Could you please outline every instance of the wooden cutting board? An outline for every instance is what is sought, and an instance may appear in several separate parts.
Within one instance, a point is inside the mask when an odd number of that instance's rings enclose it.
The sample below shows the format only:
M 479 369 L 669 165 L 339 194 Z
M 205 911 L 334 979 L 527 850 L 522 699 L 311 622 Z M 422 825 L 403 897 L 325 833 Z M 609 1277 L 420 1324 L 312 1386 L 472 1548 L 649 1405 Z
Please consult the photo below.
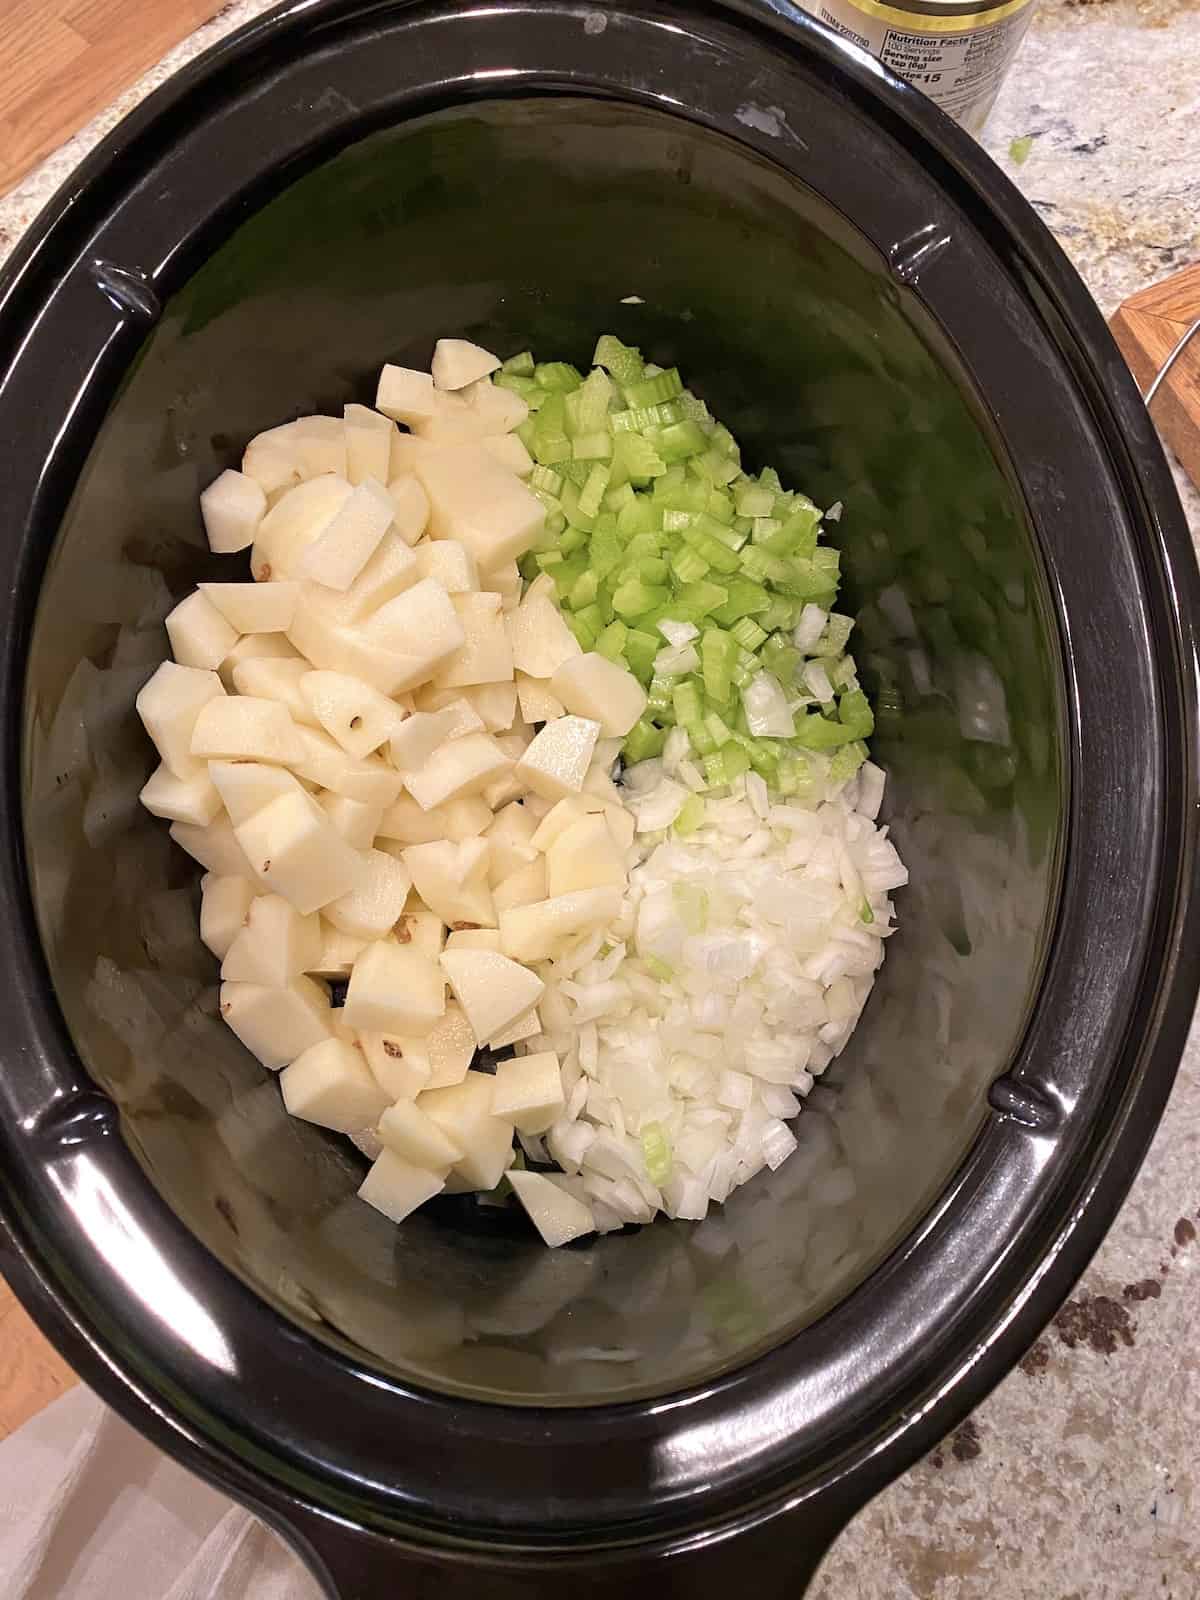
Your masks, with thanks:
M 8 190 L 37 162 L 69 138 L 184 37 L 219 11 L 224 0 L 0 0 L 0 194 Z
M 1176 345 L 1200 315 L 1200 263 L 1196 263 L 1125 300 L 1110 320 L 1111 330 L 1144 394 Z M 1200 488 L 1200 332 L 1195 333 L 1159 388 L 1150 411 L 1161 435 L 1172 448 L 1192 481 Z
M 41 1335 L 4 1282 L 0 1279 L 0 1440 L 6 1436 L 77 1382 L 74 1372 Z

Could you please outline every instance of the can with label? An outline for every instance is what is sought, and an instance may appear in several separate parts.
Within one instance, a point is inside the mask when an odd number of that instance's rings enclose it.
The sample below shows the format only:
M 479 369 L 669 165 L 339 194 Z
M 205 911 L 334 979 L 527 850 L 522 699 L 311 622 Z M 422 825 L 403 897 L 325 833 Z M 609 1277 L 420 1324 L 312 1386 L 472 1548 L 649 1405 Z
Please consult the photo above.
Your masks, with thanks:
M 979 133 L 1031 20 L 1035 0 L 847 0 L 802 0 L 808 10 L 923 91 L 969 131 Z

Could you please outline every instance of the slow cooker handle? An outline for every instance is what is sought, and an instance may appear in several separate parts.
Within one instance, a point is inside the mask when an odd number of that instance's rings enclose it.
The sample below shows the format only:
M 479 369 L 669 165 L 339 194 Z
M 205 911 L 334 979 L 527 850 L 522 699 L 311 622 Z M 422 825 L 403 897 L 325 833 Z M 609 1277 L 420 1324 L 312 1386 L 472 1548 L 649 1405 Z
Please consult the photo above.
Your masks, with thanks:
M 626 1600 L 652 1591 L 657 1600 L 725 1600 L 749 1586 L 756 1600 L 801 1600 L 830 1546 L 859 1506 L 817 1504 L 776 1516 L 724 1539 L 700 1540 L 681 1550 L 641 1552 L 582 1552 L 510 1557 L 485 1548 L 452 1550 L 431 1545 L 418 1546 L 315 1514 L 289 1511 L 287 1522 L 275 1524 L 316 1576 L 331 1600 L 480 1600 L 562 1600 L 564 1581 L 571 1600 Z

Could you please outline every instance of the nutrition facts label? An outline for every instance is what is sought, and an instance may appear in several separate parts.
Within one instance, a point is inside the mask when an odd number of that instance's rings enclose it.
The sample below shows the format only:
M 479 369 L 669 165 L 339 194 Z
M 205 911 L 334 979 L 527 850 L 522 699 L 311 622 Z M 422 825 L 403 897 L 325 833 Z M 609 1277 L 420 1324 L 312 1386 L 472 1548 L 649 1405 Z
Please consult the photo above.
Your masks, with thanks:
M 821 0 L 813 9 L 821 19 L 926 93 L 951 115 L 975 132 L 981 127 L 1030 20 L 1033 8 L 1032 0 L 1024 0 L 975 15 L 941 16 L 906 11 L 869 0 Z

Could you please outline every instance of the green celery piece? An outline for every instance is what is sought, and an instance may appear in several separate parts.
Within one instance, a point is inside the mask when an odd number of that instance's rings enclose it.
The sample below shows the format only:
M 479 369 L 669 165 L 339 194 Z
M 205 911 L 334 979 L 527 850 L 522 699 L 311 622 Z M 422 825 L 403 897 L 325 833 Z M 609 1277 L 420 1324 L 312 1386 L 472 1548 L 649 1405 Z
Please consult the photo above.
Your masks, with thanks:
M 622 385 L 626 406 L 632 408 L 652 406 L 674 399 L 683 393 L 683 385 L 677 368 L 670 368 L 652 377 Z
M 681 535 L 685 543 L 695 550 L 699 555 L 720 572 L 730 574 L 736 573 L 741 565 L 739 554 L 728 549 L 721 543 L 693 526 L 682 530 Z
M 613 335 L 606 334 L 599 337 L 593 357 L 593 365 L 605 368 L 621 387 L 635 384 L 642 379 L 644 363 L 639 350 L 625 345 Z
M 649 496 L 635 493 L 633 503 L 624 505 L 618 513 L 617 529 L 622 538 L 629 539 L 640 533 L 650 531 L 656 526 L 654 506 Z
M 513 431 L 530 453 L 534 453 L 537 428 L 537 418 L 531 415 Z
M 866 696 L 861 690 L 854 690 L 842 695 L 838 705 L 839 721 L 849 730 L 855 739 L 867 739 L 874 730 L 874 717 Z
M 697 753 L 703 757 L 709 756 L 716 752 L 717 746 L 703 721 L 688 727 L 688 736 Z
M 606 626 L 596 640 L 595 648 L 597 652 L 615 663 L 622 663 L 628 632 L 626 625 L 617 619 Z
M 750 579 L 740 576 L 731 576 L 726 581 L 727 599 L 714 614 L 714 620 L 724 626 L 728 626 L 747 616 L 758 616 L 771 606 L 771 597 L 766 588 Z
M 644 433 L 651 429 L 667 426 L 683 420 L 683 413 L 677 403 L 669 401 L 662 405 L 614 411 L 607 420 L 614 433 L 627 432 Z
M 641 435 L 627 433 L 614 436 L 613 455 L 614 466 L 619 465 L 629 480 L 645 480 L 654 478 L 667 470 L 667 465 L 648 439 Z
M 701 453 L 693 456 L 688 461 L 689 470 L 717 489 L 722 489 L 736 478 L 740 470 L 738 463 L 735 458 L 723 454 L 711 446 Z
M 505 389 L 516 394 L 528 402 L 530 396 L 534 394 L 543 394 L 540 388 L 531 377 L 501 371 L 494 376 L 492 381 L 495 387 Z
M 573 459 L 559 464 L 559 470 L 566 483 L 574 485 L 577 490 L 581 490 L 586 483 L 590 474 L 593 463 L 589 461 L 578 461 Z
M 584 622 L 590 632 L 593 642 L 606 625 L 599 607 L 593 604 L 582 608 L 573 615 Z
M 734 521 L 734 506 L 731 496 L 723 490 L 714 488 L 709 491 L 704 509 L 715 520 L 731 527 Z
M 795 743 L 804 749 L 813 750 L 831 750 L 855 741 L 859 737 L 853 728 L 826 718 L 818 713 L 810 712 L 796 718 Z
M 589 555 L 591 570 L 599 580 L 603 580 L 621 564 L 625 557 L 625 550 L 617 531 L 601 527 L 597 518 L 597 525 L 593 533 L 589 549 Z
M 571 363 L 561 362 L 536 364 L 534 375 L 537 382 L 543 389 L 564 395 L 580 387 L 583 381 L 582 374 Z
M 570 481 L 564 484 L 561 500 L 562 508 L 569 523 L 587 533 L 591 533 L 594 523 L 594 518 L 583 511 L 580 506 L 580 490 Z
M 635 535 L 625 547 L 626 560 L 634 561 L 647 557 L 658 556 L 662 549 L 662 541 L 658 533 L 652 530 Z
M 576 435 L 572 443 L 573 459 L 577 461 L 588 461 L 607 460 L 611 458 L 613 449 L 613 438 L 606 430 Z
M 703 823 L 705 815 L 705 802 L 700 795 L 692 794 L 684 802 L 673 826 L 675 832 L 683 837 L 695 832 Z
M 842 614 L 830 612 L 823 632 L 810 654 L 823 657 L 840 655 L 844 651 L 854 627 L 854 619 Z
M 540 490 L 551 496 L 557 497 L 561 492 L 563 484 L 562 476 L 551 468 L 539 464 L 534 467 L 528 481 L 531 489 Z
M 609 408 L 615 394 L 613 384 L 607 373 L 597 367 L 592 370 L 581 386 L 569 395 L 567 403 L 568 427 L 573 421 L 575 434 L 579 436 L 609 430 Z
M 600 463 L 595 463 L 591 468 L 586 482 L 580 492 L 578 505 L 580 510 L 586 517 L 595 518 L 599 513 L 603 499 L 609 485 L 610 473 L 608 468 Z
M 688 546 L 682 544 L 670 557 L 670 568 L 681 584 L 689 584 L 700 580 L 711 570 L 708 563 L 694 550 Z
M 565 559 L 561 550 L 556 549 L 538 553 L 535 558 L 540 571 L 545 571 L 562 564 Z
M 565 429 L 565 409 L 562 394 L 550 393 L 537 415 L 531 451 L 536 461 L 544 466 L 552 467 L 571 459 L 571 445 Z
M 557 547 L 564 557 L 584 549 L 588 543 L 588 536 L 582 528 L 576 527 L 567 527 L 558 539 Z
M 656 496 L 664 510 L 664 526 L 666 526 L 665 513 L 669 511 L 695 515 L 707 510 L 710 491 L 701 483 L 693 481 L 668 485 L 661 494 Z M 680 528 L 688 524 L 681 522 L 676 525 Z
M 677 724 L 689 730 L 702 724 L 704 713 L 703 699 L 700 689 L 690 676 L 681 681 L 677 681 L 671 693 L 671 698 Z
M 599 582 L 593 570 L 584 572 L 575 582 L 566 598 L 566 604 L 575 612 L 595 603 L 599 589 Z
M 698 617 L 707 616 L 725 604 L 728 596 L 728 591 L 726 587 L 702 579 L 684 584 L 677 590 L 676 599 L 687 612 Z
M 617 515 L 629 505 L 635 504 L 637 499 L 636 492 L 630 483 L 627 482 L 616 487 L 610 487 L 605 497 L 605 509 Z
M 729 698 L 731 683 L 730 675 L 737 648 L 736 642 L 719 628 L 708 628 L 701 635 L 700 652 L 705 693 L 711 698 L 723 703 Z
M 660 675 L 656 673 L 651 677 L 647 690 L 648 696 L 648 707 L 659 721 L 663 720 L 663 714 L 670 711 L 674 714 L 673 694 L 677 679 Z
M 646 614 L 669 599 L 670 595 L 668 588 L 648 585 L 638 578 L 624 581 L 613 594 L 613 609 L 624 619 L 636 619 Z
M 711 516 L 707 511 L 702 511 L 696 518 L 693 525 L 698 531 L 714 539 L 730 550 L 736 552 L 741 551 L 747 542 L 746 536 L 732 527 Z
M 678 402 L 684 415 L 687 419 L 702 423 L 709 422 L 711 418 L 707 404 L 688 389 L 684 389 L 678 398 Z
M 653 493 L 655 501 L 661 501 L 675 489 L 685 484 L 687 480 L 686 468 L 681 464 L 676 464 L 666 469 L 663 474 L 657 477 L 653 487 Z
M 638 561 L 636 567 L 636 575 L 648 584 L 658 586 L 667 584 L 669 580 L 669 569 L 666 562 L 657 557 L 645 557 Z
M 748 479 L 735 489 L 735 503 L 738 515 L 751 518 L 770 516 L 774 510 L 775 492 L 769 488 L 764 488 L 752 479 Z
M 526 377 L 532 377 L 535 369 L 535 364 L 532 352 L 526 350 L 503 361 L 501 369 L 502 373 Z
M 644 683 L 649 682 L 653 672 L 653 662 L 662 644 L 661 638 L 644 630 L 630 628 L 625 641 L 625 659 L 631 671 Z
M 831 759 L 829 775 L 831 781 L 837 783 L 844 782 L 855 776 L 866 758 L 867 753 L 866 746 L 858 740 L 835 751 Z
M 750 616 L 744 615 L 730 629 L 732 635 L 744 650 L 752 652 L 758 649 L 767 638 L 767 634 Z
M 648 432 L 645 436 L 653 445 L 662 459 L 669 464 L 675 463 L 700 454 L 707 448 L 707 438 L 699 424 L 693 421 L 683 421 Z
M 655 727 L 643 718 L 637 722 L 626 737 L 622 751 L 627 765 L 635 765 L 641 761 L 655 757 L 661 754 L 666 738 L 666 730 Z
M 777 472 L 772 468 L 768 467 L 763 469 L 759 476 L 759 482 L 765 488 L 769 488 L 776 496 L 782 492 L 782 485 Z
M 731 432 L 722 424 L 717 424 L 711 433 L 711 440 L 712 448 L 725 455 L 736 459 L 740 457 L 740 448 Z
M 558 598 L 563 603 L 573 587 L 586 570 L 586 555 L 576 555 L 564 560 L 549 570 L 554 579 Z

